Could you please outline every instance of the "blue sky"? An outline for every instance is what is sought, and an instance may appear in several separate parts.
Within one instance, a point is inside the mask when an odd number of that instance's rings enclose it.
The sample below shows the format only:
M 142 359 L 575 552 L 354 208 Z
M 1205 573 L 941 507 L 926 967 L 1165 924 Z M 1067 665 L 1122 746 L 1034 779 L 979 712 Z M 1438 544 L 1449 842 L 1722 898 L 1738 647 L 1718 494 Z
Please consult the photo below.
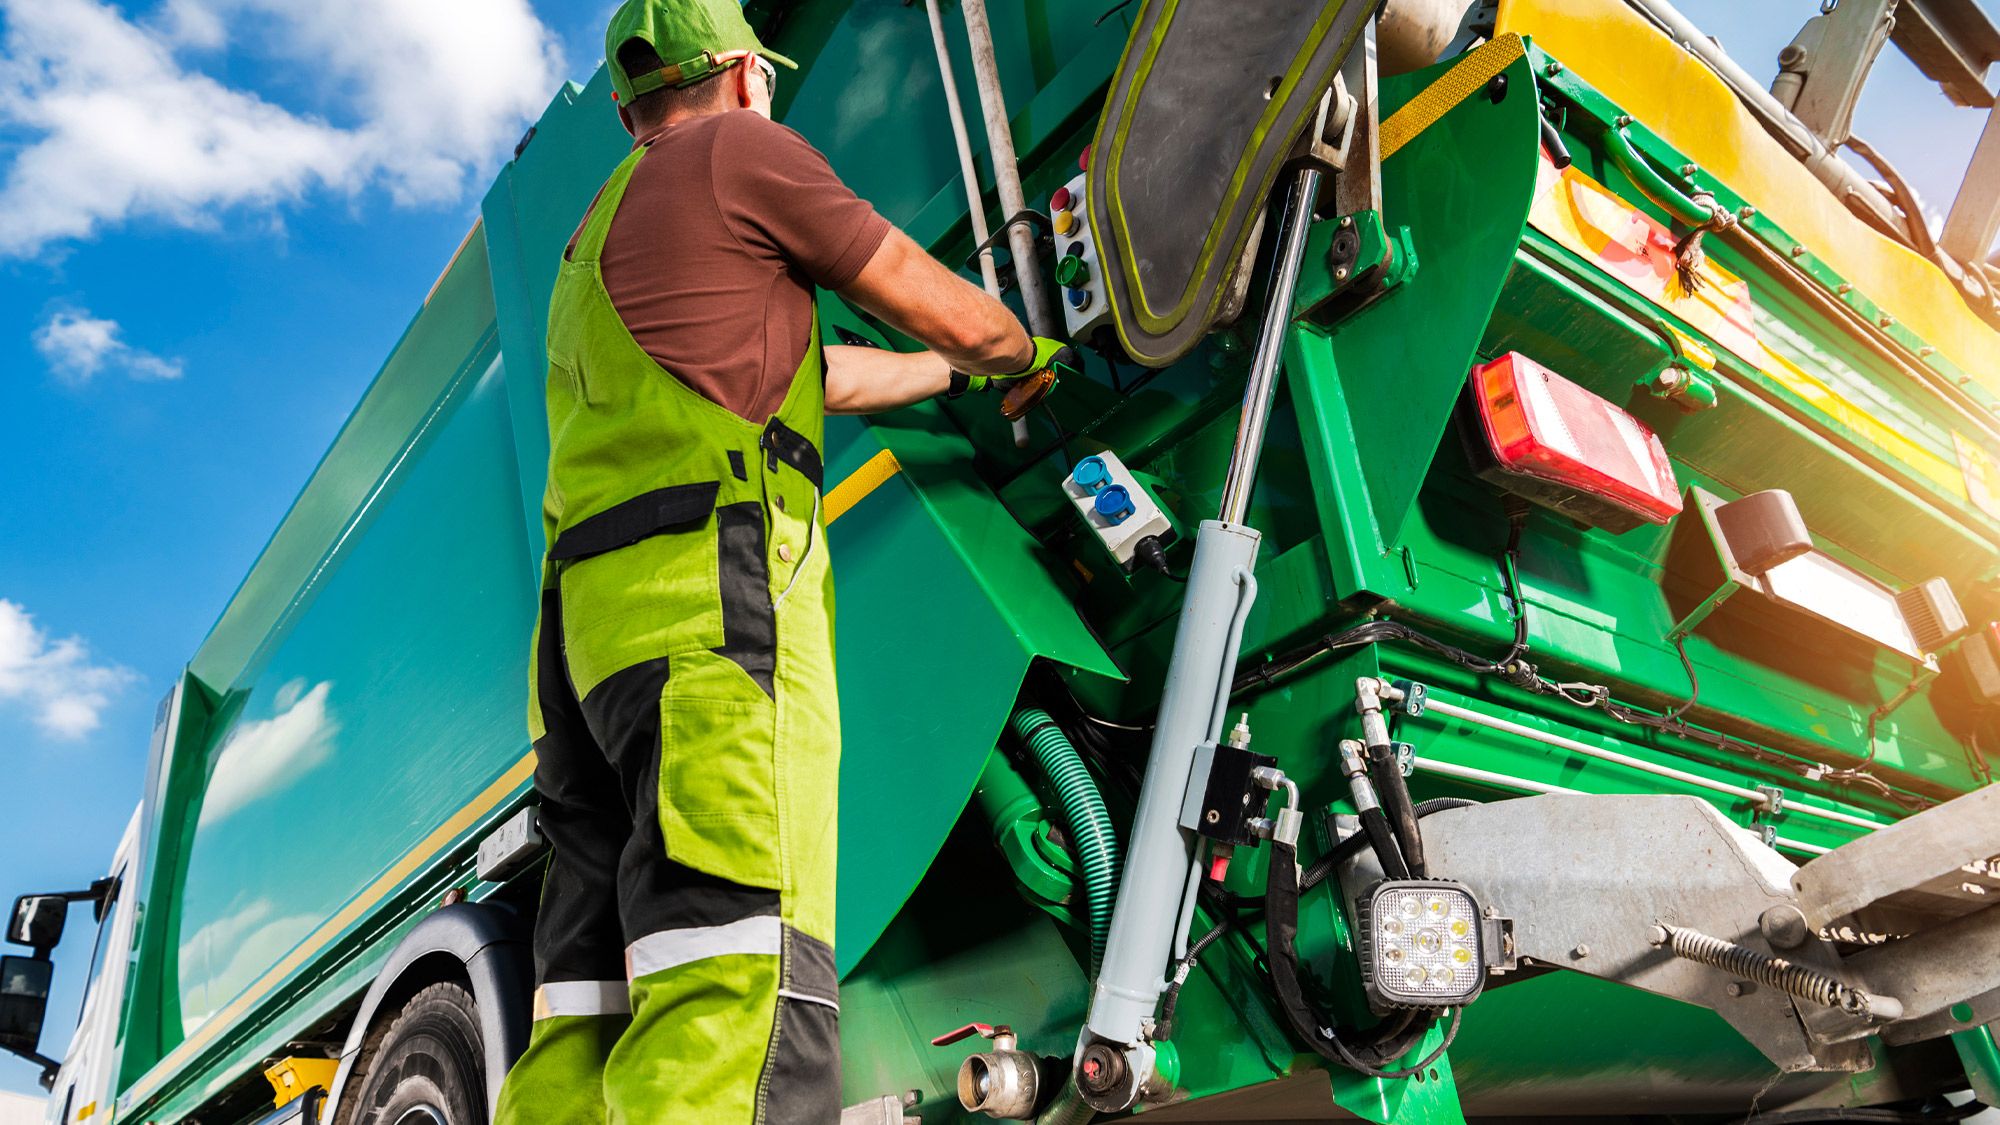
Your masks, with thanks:
M 138 795 L 153 707 L 203 637 L 474 218 L 486 182 L 563 77 L 588 77 L 611 0 L 359 0 L 334 6 L 283 0 L 0 0 L 0 529 L 0 870 L 0 895 L 82 886 L 102 871 Z M 1951 109 L 1900 57 L 1885 61 L 1856 128 L 1899 164 L 1935 210 L 1947 207 L 1980 124 L 1975 112 Z M 1681 6 L 1759 77 L 1818 0 L 1686 0 Z M 59 1054 L 75 1011 L 88 937 L 64 943 L 46 1050 Z M 34 1091 L 32 1068 L 0 1057 L 0 1088 Z

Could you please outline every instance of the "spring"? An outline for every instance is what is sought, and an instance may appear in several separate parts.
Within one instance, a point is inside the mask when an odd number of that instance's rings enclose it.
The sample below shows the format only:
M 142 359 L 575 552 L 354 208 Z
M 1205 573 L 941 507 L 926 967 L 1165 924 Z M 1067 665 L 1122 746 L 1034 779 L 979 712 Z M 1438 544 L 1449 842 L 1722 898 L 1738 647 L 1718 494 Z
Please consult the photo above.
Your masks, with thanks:
M 1656 927 L 1654 945 L 1666 945 L 1675 956 L 1778 989 L 1790 995 L 1865 1018 L 1871 1017 L 1871 995 L 1849 986 L 1827 974 L 1696 931 L 1662 924 Z

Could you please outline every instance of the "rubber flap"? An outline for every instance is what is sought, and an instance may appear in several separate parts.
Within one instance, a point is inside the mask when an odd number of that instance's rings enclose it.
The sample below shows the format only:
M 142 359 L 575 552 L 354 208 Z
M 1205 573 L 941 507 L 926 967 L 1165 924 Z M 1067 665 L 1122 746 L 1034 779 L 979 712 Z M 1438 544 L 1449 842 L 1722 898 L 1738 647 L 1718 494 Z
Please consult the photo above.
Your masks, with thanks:
M 1278 173 L 1376 5 L 1370 0 L 1332 0 L 1323 4 L 1283 0 L 1144 0 L 1110 91 L 1094 142 L 1089 172 L 1098 189 L 1088 192 L 1087 221 L 1102 258 L 1118 336 L 1132 358 L 1149 366 L 1163 366 L 1189 351 L 1219 318 L 1229 286 Z

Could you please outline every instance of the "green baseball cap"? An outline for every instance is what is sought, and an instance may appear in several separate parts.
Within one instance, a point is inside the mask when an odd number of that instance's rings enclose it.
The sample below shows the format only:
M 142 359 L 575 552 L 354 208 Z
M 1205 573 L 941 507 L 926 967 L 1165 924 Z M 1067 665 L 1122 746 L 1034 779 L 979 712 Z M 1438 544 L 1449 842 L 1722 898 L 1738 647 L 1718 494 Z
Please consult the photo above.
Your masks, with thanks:
M 626 0 L 612 17 L 606 33 L 606 58 L 617 99 L 623 103 L 666 86 L 687 86 L 735 63 L 739 58 L 719 58 L 733 52 L 752 52 L 786 68 L 797 69 L 795 62 L 764 47 L 742 13 L 741 0 Z M 656 71 L 628 75 L 618 61 L 619 48 L 634 38 L 649 43 L 665 65 Z

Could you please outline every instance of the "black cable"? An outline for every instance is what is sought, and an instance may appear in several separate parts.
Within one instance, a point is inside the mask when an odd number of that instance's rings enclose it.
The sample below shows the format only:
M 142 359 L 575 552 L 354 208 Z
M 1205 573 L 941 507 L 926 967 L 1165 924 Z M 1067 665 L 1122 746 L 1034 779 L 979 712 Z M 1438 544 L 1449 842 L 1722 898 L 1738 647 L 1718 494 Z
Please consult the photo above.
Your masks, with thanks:
M 1164 996 L 1155 1033 L 1156 1040 L 1167 1040 L 1171 1038 L 1173 1019 L 1181 989 L 1195 967 L 1200 954 L 1232 928 L 1234 923 L 1226 916 L 1218 919 L 1215 925 L 1191 944 L 1186 955 L 1177 962 L 1176 972 Z
M 1677 721 L 1698 704 L 1700 696 L 1700 683 L 1694 666 L 1686 651 L 1685 637 L 1675 639 L 1674 646 L 1690 682 L 1690 696 L 1686 701 L 1667 712 L 1661 717 L 1668 722 Z
M 1310 890 L 1323 882 L 1341 864 L 1350 859 L 1370 842 L 1364 832 L 1358 832 L 1341 840 L 1306 868 L 1301 879 L 1301 890 Z M 1449 809 L 1478 806 L 1481 802 L 1463 798 L 1442 797 L 1428 799 L 1416 805 L 1416 815 L 1420 818 Z
M 1100 26 L 1114 14 L 1130 5 L 1134 0 L 1121 0 L 1096 18 L 1092 27 Z
M 1525 601 L 1518 575 L 1521 546 L 1530 511 L 1528 501 L 1510 494 L 1503 498 L 1503 508 L 1509 519 L 1509 531 L 1503 558 L 1503 572 L 1514 628 L 1514 639 L 1509 652 L 1497 664 L 1510 665 L 1526 654 L 1529 648 L 1528 627 Z
M 1188 579 L 1187 575 L 1175 573 L 1165 557 L 1165 546 L 1158 535 L 1150 535 L 1140 539 L 1134 546 L 1134 555 L 1137 560 L 1171 580 L 1180 583 L 1186 583 Z
M 1267 960 L 1274 994 L 1292 1030 L 1328 1061 L 1374 1078 L 1402 1078 L 1420 1073 L 1440 1058 L 1454 1040 L 1460 1024 L 1460 1011 L 1453 1008 L 1451 1022 L 1438 1047 L 1414 1066 L 1386 1070 L 1383 1065 L 1409 1050 L 1405 1043 L 1410 1025 L 1387 1021 L 1374 1030 L 1389 1041 L 1379 1049 L 1399 1048 L 1396 1054 L 1363 1058 L 1366 1048 L 1343 1040 L 1340 1029 L 1313 1007 L 1302 986 L 1296 942 L 1298 931 L 1299 874 L 1296 846 L 1273 839 L 1267 878 L 1265 925 L 1269 943 Z
M 1072 451 L 1069 443 L 1070 433 L 1064 426 L 1045 398 L 1040 405 L 1045 415 L 1058 434 L 1057 442 L 1063 454 L 1066 465 L 1073 466 L 1077 464 L 1077 460 Z
M 1835 769 L 1823 763 L 1802 761 L 1711 730 L 1690 725 L 1685 720 L 1610 700 L 1608 686 L 1559 684 L 1542 677 L 1532 664 L 1518 660 L 1507 665 L 1486 659 L 1394 620 L 1374 619 L 1322 637 L 1239 673 L 1231 689 L 1232 698 L 1252 690 L 1266 687 L 1330 652 L 1397 640 L 1431 652 L 1477 675 L 1496 677 L 1533 694 L 1559 696 L 1579 706 L 1599 706 L 1619 722 L 1643 727 L 1734 754 L 1814 780 L 1856 784 L 1909 810 L 1926 809 L 1937 802 L 1895 789 L 1865 769 Z
M 1751 1114 L 1739 1120 L 1738 1125 L 1811 1125 L 1815 1123 L 1850 1123 L 1873 1122 L 1888 1125 L 1929 1125 L 1933 1123 L 1962 1121 L 1984 1111 L 1988 1107 L 1975 1100 L 1959 1106 L 1949 1106 L 1936 1112 L 1870 1107 L 1810 1109 Z

